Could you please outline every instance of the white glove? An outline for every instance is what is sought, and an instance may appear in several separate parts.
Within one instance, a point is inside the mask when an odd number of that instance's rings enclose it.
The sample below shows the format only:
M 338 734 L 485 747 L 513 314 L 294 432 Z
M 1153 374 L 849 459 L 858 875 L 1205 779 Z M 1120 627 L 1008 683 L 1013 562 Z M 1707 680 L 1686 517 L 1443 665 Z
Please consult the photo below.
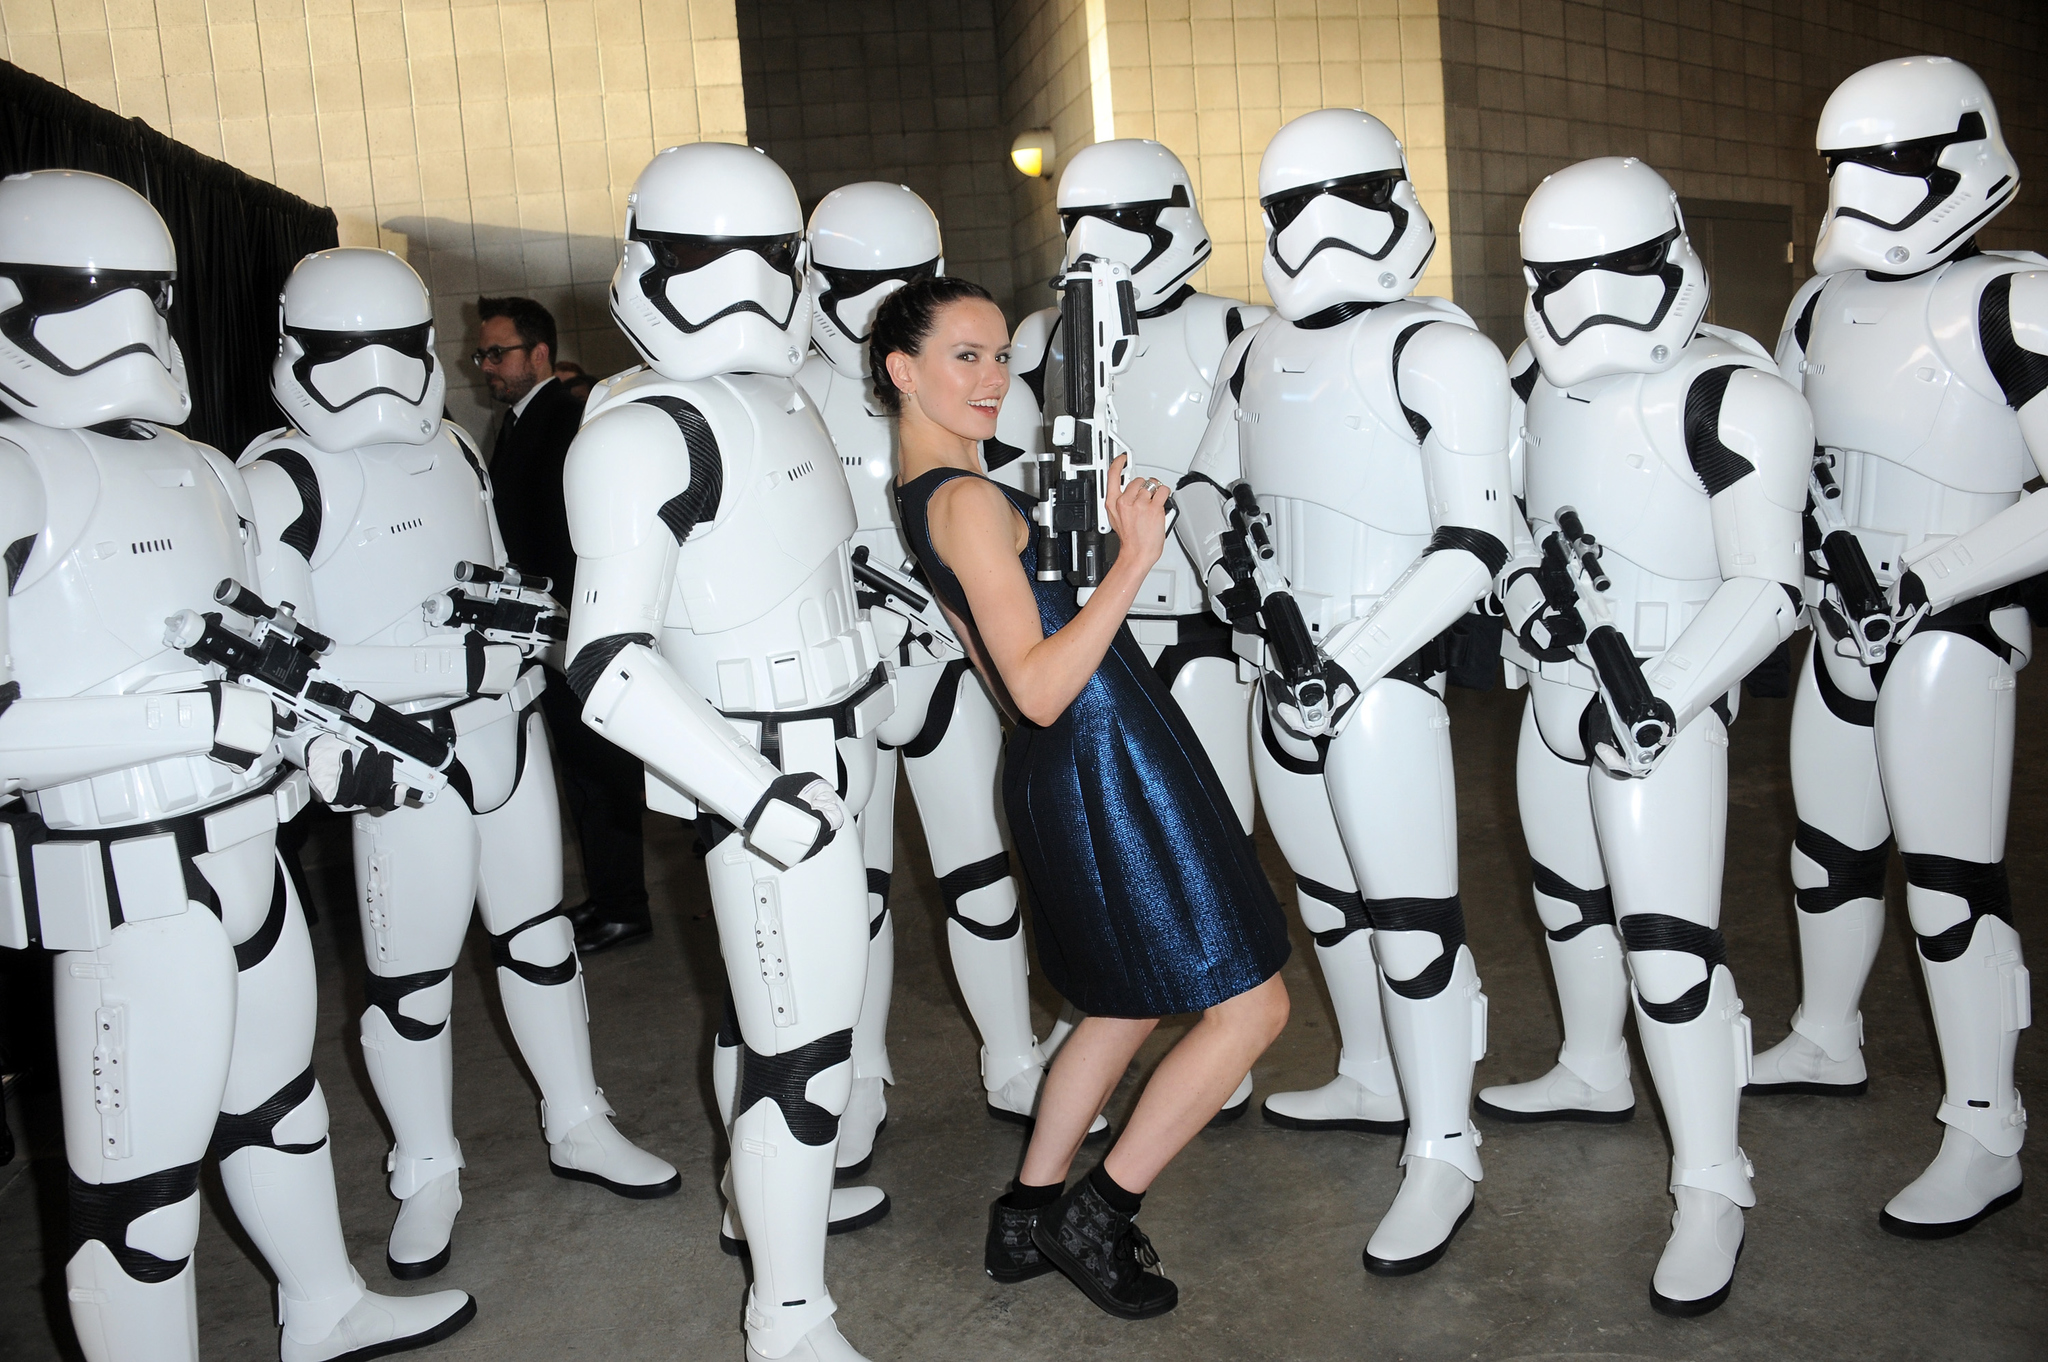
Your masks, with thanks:
M 848 811 L 831 784 L 810 772 L 785 774 L 773 781 L 746 819 L 742 832 L 750 848 L 785 868 L 793 867 L 822 850 L 848 821 Z

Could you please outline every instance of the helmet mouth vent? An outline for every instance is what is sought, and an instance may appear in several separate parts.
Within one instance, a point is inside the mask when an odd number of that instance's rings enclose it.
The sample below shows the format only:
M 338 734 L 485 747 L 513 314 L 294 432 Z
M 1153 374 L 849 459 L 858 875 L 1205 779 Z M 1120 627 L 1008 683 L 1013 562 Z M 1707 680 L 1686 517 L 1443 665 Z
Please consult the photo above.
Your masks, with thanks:
M 766 236 L 718 236 L 660 233 L 630 224 L 626 239 L 645 248 L 652 262 L 639 276 L 639 287 L 644 297 L 668 322 L 686 335 L 695 335 L 727 317 L 750 312 L 759 315 L 780 330 L 790 325 L 803 290 L 800 269 L 803 256 L 803 235 L 799 232 Z M 718 310 L 700 321 L 692 322 L 676 307 L 669 294 L 671 280 L 713 267 L 732 256 L 744 253 L 755 254 L 771 273 L 785 278 L 790 288 L 789 306 L 781 318 L 776 318 L 761 302 L 746 297 Z
M 860 299 L 891 282 L 908 283 L 918 279 L 937 276 L 939 256 L 929 260 L 912 265 L 886 269 L 854 269 L 822 265 L 813 260 L 813 266 L 827 286 L 816 298 L 817 305 L 835 327 L 855 344 L 866 344 L 872 332 L 873 318 L 880 302 L 868 309 L 865 323 L 860 326 L 850 323 L 840 312 L 840 305 Z
M 1277 193 L 1261 200 L 1268 224 L 1268 251 L 1281 273 L 1291 280 L 1299 275 L 1326 249 L 1342 250 L 1376 263 L 1388 259 L 1406 236 L 1412 215 L 1395 195 L 1406 175 L 1398 170 L 1342 177 Z M 1291 265 L 1282 239 L 1299 223 L 1303 233 L 1320 230 L 1322 234 Z M 1376 246 L 1366 244 L 1370 234 L 1358 229 L 1367 221 L 1385 231 Z M 1327 199 L 1336 200 L 1347 208 L 1318 207 Z M 1362 221 L 1351 209 L 1362 210 L 1369 216 Z
M 1148 248 L 1140 260 L 1129 266 L 1134 274 L 1156 260 L 1170 248 L 1174 239 L 1173 229 L 1160 226 L 1159 219 L 1166 210 L 1174 208 L 1190 208 L 1192 204 L 1184 186 L 1175 185 L 1172 194 L 1164 199 L 1081 206 L 1063 209 L 1058 212 L 1063 236 L 1071 237 L 1084 220 L 1094 218 L 1112 227 L 1147 238 Z
M 0 333 L 17 348 L 64 377 L 77 377 L 130 354 L 145 353 L 163 359 L 154 346 L 137 341 L 77 367 L 66 362 L 36 335 L 38 321 L 79 311 L 125 291 L 140 292 L 159 318 L 167 319 L 173 298 L 174 272 L 134 271 L 0 263 L 0 276 L 11 281 L 21 300 L 0 315 Z
M 1603 255 L 1558 262 L 1524 261 L 1531 282 L 1530 305 L 1539 314 L 1552 341 L 1562 347 L 1593 326 L 1616 326 L 1639 331 L 1654 331 L 1662 324 L 1683 287 L 1684 266 L 1671 259 L 1671 249 L 1682 234 L 1676 225 L 1667 232 L 1645 242 Z M 1652 280 L 1662 286 L 1647 318 L 1610 310 L 1636 299 L 1648 300 Z M 1572 319 L 1562 334 L 1553 311 Z

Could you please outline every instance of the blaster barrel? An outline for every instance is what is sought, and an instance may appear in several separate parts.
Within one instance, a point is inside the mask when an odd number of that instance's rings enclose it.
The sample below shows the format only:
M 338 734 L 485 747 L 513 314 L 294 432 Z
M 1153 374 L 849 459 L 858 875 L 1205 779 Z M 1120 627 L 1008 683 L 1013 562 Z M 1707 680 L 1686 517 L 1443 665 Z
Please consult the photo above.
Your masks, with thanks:
M 455 581 L 480 585 L 501 584 L 514 588 L 524 588 L 550 594 L 553 589 L 553 581 L 549 577 L 523 573 L 510 564 L 501 569 L 473 562 L 462 561 L 455 564 L 454 575 Z
M 1586 531 L 1581 519 L 1573 507 L 1559 507 L 1556 522 L 1564 537 L 1569 550 L 1578 560 L 1595 590 L 1603 593 L 1611 589 L 1612 583 L 1601 562 L 1598 542 Z

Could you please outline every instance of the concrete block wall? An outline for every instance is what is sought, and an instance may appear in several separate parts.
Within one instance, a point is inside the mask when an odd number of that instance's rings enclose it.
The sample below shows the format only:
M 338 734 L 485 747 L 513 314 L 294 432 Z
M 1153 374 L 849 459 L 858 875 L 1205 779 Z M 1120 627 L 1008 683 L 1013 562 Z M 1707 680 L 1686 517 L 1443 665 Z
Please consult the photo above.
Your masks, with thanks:
M 733 0 L 6 0 L 0 0 L 0 49 L 10 61 L 337 212 L 343 244 L 382 246 L 406 257 L 429 284 L 453 415 L 481 436 L 491 415 L 467 356 L 474 347 L 477 293 L 522 293 L 542 299 L 558 316 L 564 355 L 601 374 L 633 362 L 607 311 L 606 286 L 617 259 L 626 192 L 657 148 L 698 139 L 743 141 L 746 133 Z
M 736 7 L 749 141 L 774 157 L 794 180 L 807 214 L 826 193 L 848 182 L 878 178 L 908 185 L 932 206 L 944 233 L 948 272 L 978 281 L 1009 308 L 1014 290 L 1011 242 L 1011 168 L 1000 122 L 994 0 L 873 0 L 739 0 Z
M 1418 288 L 1424 293 L 1450 294 L 1454 251 L 1448 238 L 1449 200 L 1437 0 L 1107 0 L 1108 67 L 1117 136 L 1153 137 L 1173 149 L 1187 165 L 1216 248 L 1198 286 L 1215 293 L 1267 302 L 1259 271 L 1265 236 L 1257 190 L 1258 163 L 1270 138 L 1285 122 L 1322 107 L 1361 107 L 1386 122 L 1403 141 L 1418 194 L 1443 239 Z
M 1049 127 L 1056 147 L 1047 178 L 1031 180 L 1011 170 L 1012 250 L 1016 265 L 1016 309 L 1018 314 L 1053 304 L 1049 282 L 1065 253 L 1054 204 L 1057 177 L 1076 150 L 1116 135 L 1109 98 L 1105 0 L 997 0 L 996 11 L 1001 99 L 1001 127 L 1005 148 L 1021 131 Z
M 1639 155 L 1663 173 L 1682 197 L 1788 205 L 1792 211 L 1796 277 L 1809 276 L 1812 241 L 1827 198 L 1822 166 L 1813 146 L 1815 122 L 1828 94 L 1845 75 L 1883 58 L 1927 52 L 1970 63 L 1990 85 L 2024 175 L 2048 175 L 2048 7 L 2035 0 L 1887 0 L 1882 5 L 1841 0 L 1440 0 L 1456 297 L 1506 349 L 1520 342 L 1523 298 L 1517 231 L 1522 204 L 1542 176 L 1577 160 L 1604 155 Z M 2025 192 L 1981 237 L 1982 244 L 2048 250 L 2048 204 Z

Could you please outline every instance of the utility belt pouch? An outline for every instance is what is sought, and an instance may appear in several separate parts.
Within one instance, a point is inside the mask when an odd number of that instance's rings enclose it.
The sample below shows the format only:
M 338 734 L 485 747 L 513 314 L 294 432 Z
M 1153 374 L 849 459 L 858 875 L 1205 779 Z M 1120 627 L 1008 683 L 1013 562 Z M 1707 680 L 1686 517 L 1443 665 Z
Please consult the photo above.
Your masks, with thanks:
M 39 945 L 51 950 L 94 950 L 109 944 L 113 925 L 101 846 L 97 840 L 42 841 L 30 849 Z
M 523 712 L 537 700 L 547 686 L 546 668 L 538 663 L 531 663 L 524 668 L 506 697 L 514 712 Z
M 786 774 L 809 772 L 836 786 L 838 782 L 838 761 L 835 726 L 831 718 L 814 718 L 778 725 L 776 764 Z

